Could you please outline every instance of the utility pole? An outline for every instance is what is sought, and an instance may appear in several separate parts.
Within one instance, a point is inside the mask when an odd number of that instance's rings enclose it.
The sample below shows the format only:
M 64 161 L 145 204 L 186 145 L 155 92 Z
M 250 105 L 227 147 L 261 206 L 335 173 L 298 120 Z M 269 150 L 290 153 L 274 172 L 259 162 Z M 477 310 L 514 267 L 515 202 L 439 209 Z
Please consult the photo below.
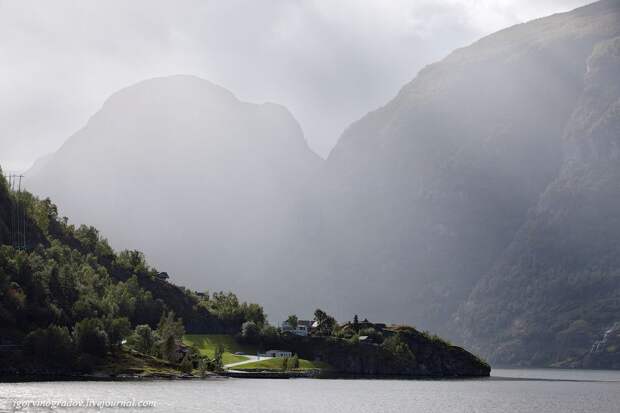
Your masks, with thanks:
M 19 249 L 26 249 L 26 209 L 24 203 L 23 195 L 22 190 L 22 180 L 24 177 L 24 175 L 18 175 L 18 189 L 19 201 L 20 209 L 17 211 L 21 212 L 21 238 L 19 244 Z
M 15 232 L 14 213 L 14 209 L 13 205 L 10 205 L 9 229 L 10 241 L 11 245 L 15 246 Z M 9 199 L 11 199 L 13 192 L 13 176 L 9 173 L 6 177 L 8 181 L 9 193 Z
M 26 212 L 23 199 L 22 186 L 22 181 L 25 175 L 13 174 L 7 175 L 9 188 L 14 202 L 11 212 L 9 228 L 11 243 L 15 249 L 26 249 Z

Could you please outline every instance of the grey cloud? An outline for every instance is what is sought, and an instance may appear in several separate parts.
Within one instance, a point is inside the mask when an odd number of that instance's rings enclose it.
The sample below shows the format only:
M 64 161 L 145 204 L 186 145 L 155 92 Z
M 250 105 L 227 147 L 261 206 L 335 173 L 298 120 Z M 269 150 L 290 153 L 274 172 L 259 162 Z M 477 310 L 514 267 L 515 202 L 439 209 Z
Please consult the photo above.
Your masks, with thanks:
M 348 124 L 388 100 L 424 66 L 483 35 L 510 24 L 557 11 L 567 10 L 588 2 L 581 0 L 555 1 L 525 1 L 503 0 L 480 2 L 470 0 L 448 1 L 326 1 L 243 1 L 85 1 L 0 1 L 0 127 L 0 164 L 13 169 L 25 168 L 38 157 L 56 149 L 95 112 L 110 94 L 121 88 L 146 78 L 179 73 L 195 74 L 226 87 L 244 100 L 277 102 L 287 106 L 300 122 L 311 146 L 324 157 Z

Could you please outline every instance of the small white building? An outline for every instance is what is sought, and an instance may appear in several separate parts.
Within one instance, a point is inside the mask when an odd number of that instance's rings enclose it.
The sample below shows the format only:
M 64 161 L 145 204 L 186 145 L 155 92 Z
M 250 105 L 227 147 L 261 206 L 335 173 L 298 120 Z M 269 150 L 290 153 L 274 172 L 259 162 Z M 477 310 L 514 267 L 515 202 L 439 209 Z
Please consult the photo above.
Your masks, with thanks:
M 270 357 L 279 357 L 281 358 L 292 357 L 292 352 L 283 350 L 270 350 L 265 353 L 265 356 Z
M 311 321 L 299 320 L 296 328 L 292 328 L 285 320 L 282 324 L 282 332 L 289 332 L 296 335 L 301 336 L 306 336 L 309 334 L 311 323 Z

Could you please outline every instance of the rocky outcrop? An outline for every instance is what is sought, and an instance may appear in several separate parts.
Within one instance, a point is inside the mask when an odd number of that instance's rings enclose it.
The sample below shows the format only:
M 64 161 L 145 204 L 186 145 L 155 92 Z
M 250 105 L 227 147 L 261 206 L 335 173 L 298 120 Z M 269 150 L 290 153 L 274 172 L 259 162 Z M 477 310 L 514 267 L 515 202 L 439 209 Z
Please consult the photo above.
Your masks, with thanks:
M 350 341 L 342 338 L 328 337 L 301 337 L 290 335 L 283 337 L 280 344 L 285 348 L 298 353 L 301 358 L 324 361 L 330 364 L 338 373 L 356 375 L 424 377 L 484 377 L 490 375 L 491 368 L 487 363 L 462 348 L 429 336 L 409 327 L 394 328 L 388 328 L 382 331 L 385 337 L 397 336 L 406 344 L 410 351 L 401 353 L 390 348 L 383 343 Z

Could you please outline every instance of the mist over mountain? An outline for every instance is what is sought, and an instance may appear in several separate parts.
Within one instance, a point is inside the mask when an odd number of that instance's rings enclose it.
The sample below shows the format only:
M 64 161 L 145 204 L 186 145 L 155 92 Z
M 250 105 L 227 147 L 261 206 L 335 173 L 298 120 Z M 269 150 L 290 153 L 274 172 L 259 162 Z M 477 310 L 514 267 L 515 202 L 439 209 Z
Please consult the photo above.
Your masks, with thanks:
M 442 61 L 427 67 L 390 102 L 352 125 L 343 135 L 327 161 L 326 174 L 329 239 L 339 254 L 333 257 L 334 271 L 344 281 L 355 279 L 359 287 L 358 308 L 368 303 L 385 319 L 395 314 L 423 327 L 450 333 L 450 317 L 509 244 L 543 191 L 557 177 L 562 159 L 562 135 L 582 93 L 587 59 L 597 42 L 615 35 L 620 29 L 620 3 L 607 1 L 503 30 L 455 52 Z M 379 297 L 388 297 L 386 306 Z
M 275 322 L 289 313 L 303 314 L 323 305 L 343 320 L 357 313 L 369 319 L 406 322 L 467 342 L 493 361 L 528 364 L 547 364 L 582 356 L 609 325 L 620 320 L 619 242 L 620 236 L 620 166 L 618 160 L 620 77 L 617 62 L 620 27 L 620 1 L 604 0 L 579 9 L 508 28 L 461 49 L 425 69 L 390 102 L 349 126 L 325 162 L 311 152 L 295 119 L 280 105 L 243 103 L 226 90 L 199 78 L 180 76 L 148 80 L 118 92 L 60 150 L 30 173 L 26 185 L 37 194 L 52 196 L 68 216 L 97 225 L 116 248 L 141 248 L 160 269 L 169 271 L 174 280 L 193 289 L 236 290 L 244 299 L 259 300 Z M 534 349 L 549 346 L 538 355 Z M 120 216 L 127 225 L 117 225 Z
M 547 187 L 539 198 L 508 248 L 496 262 L 493 269 L 480 281 L 459 315 L 459 321 L 469 342 L 496 361 L 508 364 L 576 363 L 578 367 L 590 367 L 588 359 L 582 366 L 580 358 L 601 336 L 601 332 L 615 325 L 620 317 L 620 84 L 620 36 L 596 45 L 587 63 L 582 94 L 568 123 L 563 141 L 564 157 L 559 174 Z M 606 362 L 594 367 L 620 368 L 620 354 L 604 346 L 601 354 L 591 354 L 594 359 L 604 357 Z
M 264 277 L 296 233 L 298 201 L 310 177 L 316 173 L 321 161 L 308 147 L 298 123 L 284 107 L 274 104 L 251 104 L 239 101 L 232 93 L 205 80 L 190 76 L 174 76 L 148 80 L 122 90 L 110 97 L 99 111 L 52 157 L 37 165 L 28 175 L 28 187 L 36 193 L 58 199 L 62 213 L 80 223 L 89 222 L 98 225 L 116 248 L 142 249 L 161 270 L 170 272 L 175 281 L 198 290 L 234 290 L 245 296 L 264 296 L 289 287 L 271 283 Z

